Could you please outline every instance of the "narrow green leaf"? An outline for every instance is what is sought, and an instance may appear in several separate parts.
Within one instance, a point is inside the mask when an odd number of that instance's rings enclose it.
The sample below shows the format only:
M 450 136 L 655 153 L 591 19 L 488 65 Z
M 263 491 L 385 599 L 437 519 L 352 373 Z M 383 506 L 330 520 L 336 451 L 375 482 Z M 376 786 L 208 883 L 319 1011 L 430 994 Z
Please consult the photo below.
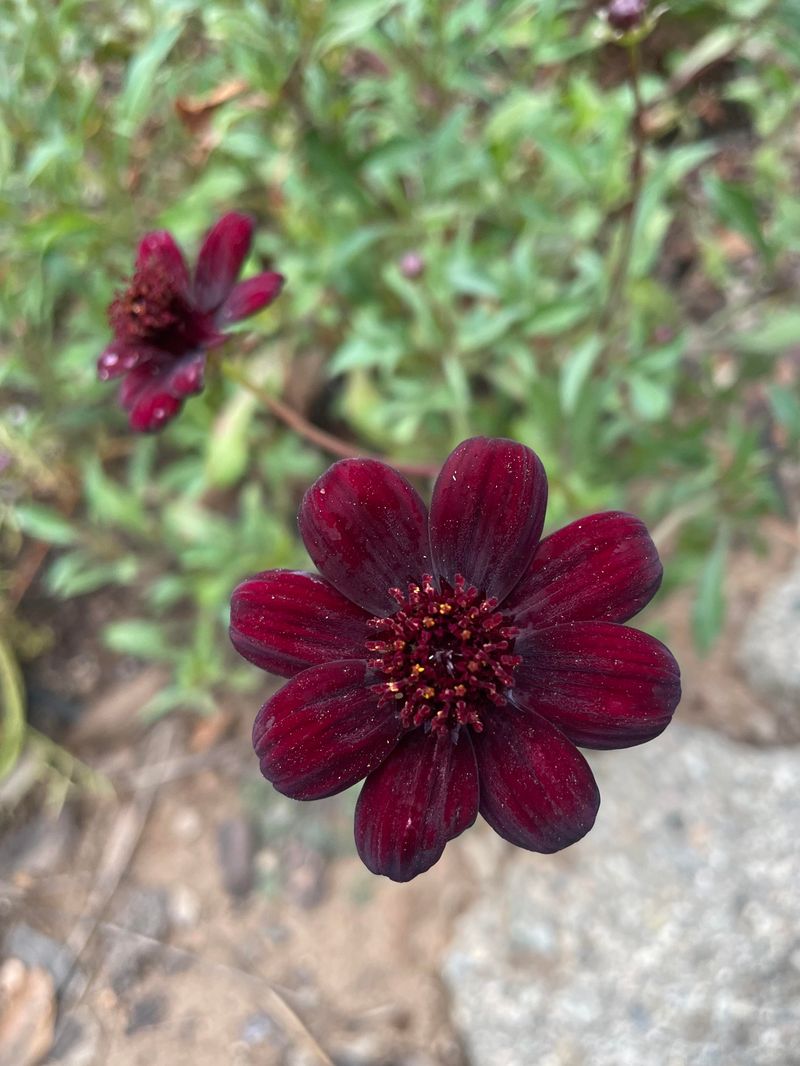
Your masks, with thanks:
M 778 422 L 795 438 L 800 438 L 800 401 L 793 391 L 774 384 L 768 387 L 767 391 L 773 413 Z
M 15 767 L 24 745 L 26 729 L 25 696 L 21 675 L 15 658 L 9 646 L 0 638 L 0 696 L 2 696 L 2 733 L 0 737 L 0 781 Z
M 216 419 L 213 429 L 208 438 L 205 468 L 205 474 L 209 484 L 218 487 L 229 487 L 237 482 L 245 472 L 249 458 L 248 443 L 249 430 L 258 402 L 251 393 L 240 389 L 231 399 Z
M 637 375 L 631 375 L 627 380 L 632 406 L 637 415 L 646 421 L 656 421 L 666 416 L 669 411 L 671 402 L 671 391 L 667 386 L 655 380 Z
M 32 537 L 53 545 L 66 545 L 74 543 L 77 538 L 76 532 L 69 522 L 57 512 L 43 505 L 34 503 L 16 505 L 15 514 L 19 526 L 22 531 Z
M 104 631 L 104 640 L 107 646 L 114 651 L 146 660 L 165 661 L 175 661 L 176 654 L 166 636 L 164 628 L 160 624 L 138 619 L 129 619 L 109 624 Z
M 721 631 L 725 612 L 724 581 L 728 548 L 727 531 L 723 529 L 718 536 L 714 545 L 707 558 L 697 584 L 696 595 L 692 611 L 692 628 L 695 641 L 701 652 L 707 652 L 716 640 Z
M 120 120 L 134 128 L 145 118 L 153 101 L 153 88 L 156 75 L 183 31 L 183 23 L 179 21 L 176 25 L 158 31 L 129 64 L 122 93 L 118 98 L 117 107 Z
M 566 415 L 574 412 L 581 394 L 583 387 L 589 376 L 602 347 L 601 339 L 596 336 L 590 336 L 576 346 L 561 367 L 559 386 L 560 403 L 562 410 Z
M 328 22 L 317 41 L 314 50 L 314 58 L 318 59 L 333 49 L 356 40 L 360 41 L 395 4 L 396 0 L 338 0 L 335 4 L 328 5 L 329 17 Z
M 800 343 L 800 310 L 788 308 L 787 309 L 771 308 L 768 317 L 755 329 L 738 334 L 733 339 L 734 343 L 739 349 L 757 354 L 777 354 L 789 347 Z
M 752 192 L 743 185 L 724 181 L 716 177 L 707 176 L 704 183 L 706 192 L 720 219 L 733 229 L 743 235 L 766 258 L 771 257 L 771 251 L 765 239 L 758 210 Z

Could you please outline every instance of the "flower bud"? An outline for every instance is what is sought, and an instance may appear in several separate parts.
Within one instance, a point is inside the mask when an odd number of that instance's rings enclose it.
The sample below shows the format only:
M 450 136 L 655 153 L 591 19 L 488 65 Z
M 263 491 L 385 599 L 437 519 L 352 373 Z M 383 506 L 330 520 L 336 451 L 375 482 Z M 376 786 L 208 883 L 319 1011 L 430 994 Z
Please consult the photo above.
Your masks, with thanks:
M 647 0 L 611 0 L 606 11 L 607 21 L 612 28 L 620 32 L 628 32 L 639 27 L 644 19 L 647 7 Z
M 404 277 L 413 280 L 421 276 L 425 268 L 425 262 L 422 256 L 418 253 L 414 251 L 408 251 L 400 258 L 400 270 Z

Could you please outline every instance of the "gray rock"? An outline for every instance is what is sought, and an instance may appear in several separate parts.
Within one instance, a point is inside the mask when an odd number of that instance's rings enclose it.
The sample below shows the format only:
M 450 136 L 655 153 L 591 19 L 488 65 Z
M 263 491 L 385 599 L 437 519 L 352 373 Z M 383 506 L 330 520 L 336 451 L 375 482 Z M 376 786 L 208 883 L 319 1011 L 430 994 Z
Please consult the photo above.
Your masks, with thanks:
M 56 818 L 43 813 L 5 836 L 0 842 L 0 867 L 7 876 L 19 872 L 34 876 L 40 876 L 53 873 L 66 864 L 73 852 L 77 841 L 78 829 L 74 813 L 70 807 L 64 807 Z
M 78 1007 L 75 1011 L 66 1015 L 60 1020 L 56 1030 L 56 1042 L 46 1061 L 46 1065 L 58 1063 L 58 1066 L 93 1066 L 99 1061 L 98 1057 L 101 1031 L 97 1018 L 86 1007 Z
M 64 945 L 23 922 L 18 922 L 9 928 L 3 943 L 5 955 L 18 958 L 30 968 L 41 967 L 50 973 L 57 993 L 61 990 L 70 974 L 75 960 L 72 952 Z
M 287 840 L 282 850 L 283 887 L 286 897 L 297 905 L 305 909 L 313 908 L 321 902 L 325 895 L 327 864 L 323 856 L 317 851 L 298 840 Z
M 254 886 L 256 838 L 252 823 L 243 816 L 222 821 L 217 830 L 217 855 L 224 889 L 235 899 L 242 900 L 248 896 Z
M 241 1027 L 240 1036 L 241 1041 L 249 1047 L 253 1047 L 265 1044 L 281 1047 L 285 1045 L 285 1038 L 282 1030 L 266 1012 L 260 1011 L 248 1016 Z
M 748 683 L 756 694 L 768 702 L 775 715 L 777 739 L 787 741 L 800 740 L 800 566 L 787 575 L 766 594 L 745 627 L 740 646 L 741 661 Z
M 452 996 L 454 1021 L 462 1033 L 475 1066 L 751 1066 L 798 1066 L 800 1062 L 800 857 L 796 836 L 800 818 L 800 750 L 766 751 L 737 745 L 716 735 L 673 724 L 661 738 L 640 748 L 591 755 L 603 799 L 596 827 L 582 842 L 553 857 L 516 852 L 459 921 L 443 972 Z
M 125 1030 L 126 1035 L 131 1035 L 142 1029 L 156 1027 L 165 1019 L 167 1012 L 167 1001 L 163 995 L 150 995 L 137 1000 L 133 1005 L 129 1013 L 128 1023 Z
M 170 925 L 170 903 L 168 893 L 161 888 L 143 888 L 135 887 L 123 895 L 114 913 L 114 926 L 108 929 L 107 936 L 109 944 L 106 965 L 111 986 L 118 996 L 125 994 L 139 979 L 151 961 L 161 953 L 161 943 L 168 933 Z

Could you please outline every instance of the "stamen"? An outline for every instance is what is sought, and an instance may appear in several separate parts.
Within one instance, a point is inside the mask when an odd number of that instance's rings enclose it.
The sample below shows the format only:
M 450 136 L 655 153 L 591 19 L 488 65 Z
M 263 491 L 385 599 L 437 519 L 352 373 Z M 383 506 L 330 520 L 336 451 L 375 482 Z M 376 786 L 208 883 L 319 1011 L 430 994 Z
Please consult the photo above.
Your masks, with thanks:
M 369 621 L 382 639 L 368 642 L 367 649 L 376 654 L 369 663 L 386 680 L 376 687 L 381 701 L 398 705 L 400 721 L 405 728 L 420 726 L 439 739 L 456 739 L 461 728 L 468 726 L 479 733 L 483 728 L 481 717 L 490 707 L 504 705 L 520 658 L 512 654 L 517 630 L 496 610 L 497 600 L 484 597 L 459 574 L 451 587 L 446 581 L 437 589 L 430 575 L 424 575 L 420 584 L 411 583 L 405 595 L 398 589 L 389 590 L 399 607 L 393 616 Z
M 118 340 L 132 345 L 146 343 L 172 350 L 184 351 L 198 339 L 193 336 L 199 325 L 198 317 L 191 307 L 177 279 L 156 259 L 150 258 L 137 268 L 127 289 L 118 293 L 108 309 L 109 321 Z

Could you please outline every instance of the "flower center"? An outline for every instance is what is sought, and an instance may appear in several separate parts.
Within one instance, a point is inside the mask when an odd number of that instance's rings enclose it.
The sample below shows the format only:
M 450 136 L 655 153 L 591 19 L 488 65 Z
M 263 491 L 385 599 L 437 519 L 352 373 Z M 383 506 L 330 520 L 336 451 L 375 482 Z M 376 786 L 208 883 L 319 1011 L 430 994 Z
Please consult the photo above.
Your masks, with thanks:
M 445 581 L 438 590 L 429 574 L 424 576 L 420 584 L 409 584 L 407 594 L 398 589 L 389 590 L 400 606 L 391 617 L 371 619 L 370 626 L 379 631 L 380 638 L 367 644 L 368 650 L 376 654 L 369 664 L 386 679 L 378 687 L 382 704 L 394 701 L 404 728 L 420 726 L 439 735 L 447 732 L 456 734 L 461 726 L 470 726 L 479 733 L 483 727 L 480 714 L 490 704 L 501 706 L 507 702 L 505 693 L 513 684 L 513 671 L 521 659 L 511 653 L 518 632 L 496 609 L 498 600 L 484 596 L 457 574 L 453 588 Z
M 151 258 L 138 267 L 127 289 L 118 293 L 109 308 L 109 320 L 116 337 L 121 341 L 132 344 L 147 343 L 179 354 L 193 346 L 197 339 L 189 335 L 196 332 L 195 315 L 182 288 L 171 273 L 157 259 Z

